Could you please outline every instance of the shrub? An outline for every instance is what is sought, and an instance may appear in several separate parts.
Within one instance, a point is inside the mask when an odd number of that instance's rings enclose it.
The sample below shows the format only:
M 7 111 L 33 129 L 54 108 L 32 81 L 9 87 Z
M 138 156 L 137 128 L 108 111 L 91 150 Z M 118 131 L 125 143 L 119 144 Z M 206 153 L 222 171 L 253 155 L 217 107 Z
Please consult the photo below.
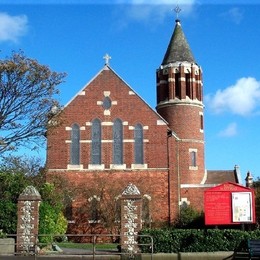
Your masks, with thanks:
M 40 243 L 46 243 L 48 244 L 53 242 L 56 235 L 65 235 L 67 228 L 67 221 L 64 216 L 62 212 L 62 206 L 60 194 L 55 191 L 55 186 L 49 183 L 45 183 L 41 188 L 40 192 L 43 200 L 41 204 L 40 203 L 39 234 L 44 235 L 39 237 Z
M 5 232 L 2 231 L 4 230 L 0 229 L 0 238 L 6 238 L 7 236 Z
M 248 239 L 260 239 L 260 230 L 250 231 L 244 231 L 233 229 L 222 229 L 224 230 L 216 229 L 172 229 L 144 229 L 139 233 L 142 235 L 149 235 L 153 237 L 154 245 L 154 252 L 156 253 L 161 252 L 166 253 L 189 252 L 203 252 L 226 251 L 237 251 L 235 250 L 246 251 L 246 243 Z M 147 237 L 140 237 L 140 243 L 146 244 L 150 242 Z M 148 246 L 141 246 L 142 252 L 149 252 Z
M 203 227 L 204 225 L 204 215 L 203 213 L 196 210 L 189 206 L 185 206 L 187 207 L 182 207 L 180 211 L 180 215 L 174 224 L 174 227 L 179 228 L 196 228 Z

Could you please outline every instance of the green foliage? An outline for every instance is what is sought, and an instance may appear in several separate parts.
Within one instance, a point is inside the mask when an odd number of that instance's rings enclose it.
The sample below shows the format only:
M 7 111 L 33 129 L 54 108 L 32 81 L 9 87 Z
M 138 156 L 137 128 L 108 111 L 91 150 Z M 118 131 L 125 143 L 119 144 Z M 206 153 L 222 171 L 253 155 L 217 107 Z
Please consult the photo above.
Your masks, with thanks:
M 1 157 L 0 166 L 0 171 L 5 173 L 16 174 L 22 174 L 27 177 L 32 177 L 36 176 L 42 171 L 43 167 L 43 162 L 41 158 L 32 156 L 31 157 L 24 155 L 17 155 L 9 154 Z
M 55 235 L 64 235 L 67 229 L 67 221 L 61 212 L 56 208 L 52 206 L 47 202 L 42 202 L 40 206 L 40 215 L 39 230 L 39 234 L 40 234 L 44 236 L 40 236 L 40 242 L 43 243 L 48 243 L 46 244 L 53 242 L 54 240 Z
M 166 253 L 189 252 L 204 252 L 225 251 L 246 250 L 246 241 L 249 239 L 260 239 L 260 230 L 250 231 L 244 231 L 233 229 L 222 229 L 224 230 L 216 229 L 144 229 L 139 233 L 142 235 L 149 235 L 153 237 L 154 243 L 154 252 L 157 253 L 161 252 Z M 149 238 L 141 237 L 139 242 L 144 244 L 150 242 Z M 142 246 L 142 252 L 149 252 L 149 248 L 146 246 Z
M 16 232 L 17 224 L 17 204 L 7 200 L 1 200 L 0 203 L 0 226 L 4 233 L 13 234 L 17 233 Z
M 18 198 L 20 194 L 23 190 L 29 183 L 27 179 L 24 175 L 19 173 L 17 174 L 10 174 L 9 172 L 3 173 L 3 171 L 0 175 L 0 199 L 1 197 L 0 204 L 0 228 L 6 233 L 12 234 L 16 233 L 17 223 L 17 206 Z
M 253 187 L 255 191 L 255 201 L 256 217 L 256 221 L 258 226 L 260 226 L 260 178 L 258 177 L 256 181 L 253 182 Z
M 20 194 L 27 185 L 29 185 L 29 181 L 28 180 L 23 174 L 19 173 L 15 174 L 11 174 L 8 172 L 0 173 L 0 194 L 1 200 L 8 200 L 14 203 L 17 203 L 17 200 Z
M 45 242 L 52 242 L 53 238 L 52 234 L 65 234 L 67 227 L 67 221 L 62 213 L 64 201 L 63 202 L 64 194 L 61 188 L 67 185 L 62 179 L 56 179 L 55 184 L 45 183 L 45 176 L 39 161 L 34 159 L 30 160 L 27 157 L 13 156 L 8 157 L 2 157 L 2 161 L 0 164 L 0 227 L 4 233 L 15 234 L 17 227 L 17 208 L 18 198 L 21 193 L 27 186 L 32 185 L 36 187 L 40 193 L 42 198 L 42 202 L 40 206 L 39 234 L 50 234 L 50 238 L 40 238 Z
M 4 231 L 0 229 L 0 238 L 6 238 L 6 236 L 7 238 L 6 233 L 2 232 Z
M 178 219 L 176 221 L 174 225 L 177 228 L 198 228 L 203 226 L 204 220 L 204 216 L 202 212 L 198 212 L 198 211 L 189 206 L 185 206 L 187 207 L 182 207 L 180 211 L 180 215 Z
M 66 233 L 67 227 L 67 221 L 64 216 L 62 212 L 62 203 L 61 198 L 57 192 L 56 192 L 54 184 L 45 183 L 40 190 L 43 201 L 40 206 L 39 234 L 45 235 L 40 237 L 40 243 L 52 243 L 56 234 L 62 235 Z

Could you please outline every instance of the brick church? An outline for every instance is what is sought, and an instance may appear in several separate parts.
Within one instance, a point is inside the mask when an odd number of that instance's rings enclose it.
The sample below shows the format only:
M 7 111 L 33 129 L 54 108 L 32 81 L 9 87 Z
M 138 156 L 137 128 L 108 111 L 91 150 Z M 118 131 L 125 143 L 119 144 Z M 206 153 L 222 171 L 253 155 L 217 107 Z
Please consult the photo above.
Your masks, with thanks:
M 161 63 L 156 71 L 157 105 L 155 109 L 151 108 L 109 65 L 109 55 L 105 56 L 106 62 L 103 68 L 77 94 L 63 109 L 59 115 L 60 119 L 58 126 L 48 132 L 47 164 L 48 176 L 58 175 L 64 177 L 68 182 L 71 192 L 71 209 L 69 218 L 71 222 L 71 228 L 82 228 L 88 233 L 88 227 L 96 223 L 102 224 L 115 223 L 120 217 L 117 201 L 119 200 L 123 190 L 131 183 L 139 190 L 143 200 L 142 216 L 144 225 L 152 226 L 173 222 L 179 215 L 182 206 L 190 206 L 199 211 L 203 210 L 203 194 L 204 190 L 228 181 L 241 184 L 239 168 L 237 166 L 232 170 L 223 171 L 205 170 L 204 137 L 204 115 L 202 69 L 196 62 L 182 29 L 180 20 L 176 20 L 175 28 Z

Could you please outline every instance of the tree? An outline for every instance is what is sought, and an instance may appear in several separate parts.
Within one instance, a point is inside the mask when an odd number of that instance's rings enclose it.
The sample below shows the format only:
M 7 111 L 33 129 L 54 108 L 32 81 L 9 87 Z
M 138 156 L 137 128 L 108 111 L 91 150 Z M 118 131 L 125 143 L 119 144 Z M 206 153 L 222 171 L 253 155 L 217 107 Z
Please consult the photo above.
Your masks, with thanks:
M 27 177 L 20 173 L 15 174 L 11 174 L 8 172 L 0 172 L 0 199 L 1 197 L 0 204 L 0 228 L 6 233 L 12 234 L 16 233 L 17 223 L 17 206 L 18 198 L 20 194 L 29 183 Z
M 34 144 L 41 145 L 40 141 L 44 141 L 44 136 L 47 128 L 53 125 L 51 119 L 59 110 L 59 102 L 54 98 L 58 91 L 57 86 L 63 81 L 66 74 L 62 73 L 52 72 L 47 66 L 39 64 L 37 60 L 31 59 L 26 57 L 22 51 L 17 53 L 13 52 L 11 56 L 0 61 L 0 147 L 0 152 L 15 150 L 22 145 L 32 148 Z
M 9 157 L 4 157 L 0 165 L 0 230 L 2 229 L 4 233 L 13 234 L 16 232 L 17 224 L 17 205 L 19 196 L 24 189 L 29 185 L 33 185 L 40 192 L 42 199 L 40 210 L 40 216 L 39 225 L 40 234 L 52 234 L 48 237 L 43 237 L 41 241 L 48 242 L 53 240 L 53 234 L 65 234 L 67 227 L 67 221 L 63 214 L 64 206 L 64 194 L 68 192 L 66 188 L 64 192 L 61 188 L 67 186 L 61 177 L 54 179 L 52 184 L 46 183 L 45 172 L 41 165 L 41 161 L 35 157 L 19 156 L 11 156 Z
M 2 156 L 0 163 L 0 171 L 12 174 L 21 173 L 28 177 L 35 177 L 40 174 L 43 169 L 43 163 L 42 159 L 38 157 L 30 156 L 30 157 L 25 155 L 21 156 L 22 155 L 11 155 L 11 154 L 7 156 Z
M 253 186 L 255 193 L 255 202 L 256 218 L 256 223 L 259 228 L 260 224 L 260 179 L 259 177 L 253 182 Z

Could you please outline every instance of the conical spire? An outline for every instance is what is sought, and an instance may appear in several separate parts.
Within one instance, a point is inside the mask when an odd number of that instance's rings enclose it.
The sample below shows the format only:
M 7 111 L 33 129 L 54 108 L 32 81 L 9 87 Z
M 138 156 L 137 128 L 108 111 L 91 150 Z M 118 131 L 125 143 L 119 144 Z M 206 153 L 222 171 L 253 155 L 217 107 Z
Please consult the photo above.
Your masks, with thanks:
M 181 27 L 180 20 L 177 19 L 174 31 L 170 41 L 166 52 L 163 60 L 162 65 L 165 65 L 170 63 L 187 61 L 188 62 L 195 63 L 195 60 L 189 46 Z

